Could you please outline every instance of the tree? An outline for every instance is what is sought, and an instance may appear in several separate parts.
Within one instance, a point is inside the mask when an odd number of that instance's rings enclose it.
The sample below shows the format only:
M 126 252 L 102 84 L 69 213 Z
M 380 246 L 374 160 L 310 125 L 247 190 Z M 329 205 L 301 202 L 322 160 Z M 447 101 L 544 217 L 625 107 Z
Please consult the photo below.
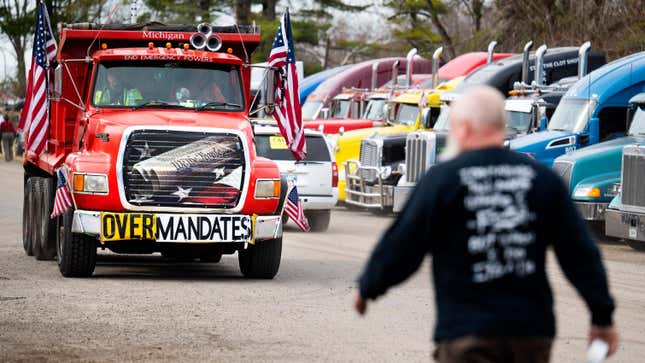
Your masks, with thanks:
M 16 77 L 18 84 L 17 91 L 19 95 L 24 95 L 26 90 L 26 79 L 25 52 L 28 42 L 28 38 L 34 34 L 35 20 L 35 9 L 30 6 L 31 2 L 27 0 L 16 0 L 12 1 L 6 0 L 0 0 L 0 31 L 6 35 L 13 48 L 15 57 L 17 64 L 17 73 Z
M 445 54 L 447 58 L 455 58 L 456 52 L 452 38 L 443 22 L 442 18 L 448 11 L 446 4 L 439 0 L 390 0 L 384 4 L 394 10 L 394 15 L 389 18 L 401 27 L 394 32 L 397 37 L 407 40 L 413 45 L 417 45 L 420 43 L 428 43 L 435 46 L 441 43 L 445 50 Z M 430 49 L 425 47 L 421 49 Z

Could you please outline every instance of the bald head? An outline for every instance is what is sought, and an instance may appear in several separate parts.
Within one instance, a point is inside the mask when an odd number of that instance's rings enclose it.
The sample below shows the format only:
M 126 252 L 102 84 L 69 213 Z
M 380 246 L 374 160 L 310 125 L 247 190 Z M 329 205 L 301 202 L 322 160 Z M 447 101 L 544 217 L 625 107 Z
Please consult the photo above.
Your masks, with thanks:
M 458 99 L 452 103 L 450 111 L 450 121 L 452 126 L 458 123 L 466 122 L 471 124 L 475 129 L 495 128 L 504 130 L 506 124 L 504 108 L 504 99 L 501 93 L 497 90 L 488 86 L 478 86 L 468 90 Z
M 499 147 L 503 145 L 505 135 L 506 119 L 504 108 L 504 98 L 500 92 L 490 86 L 477 86 L 466 91 L 463 95 L 451 104 L 450 111 L 450 134 L 447 147 L 442 158 L 447 159 L 455 156 L 462 151 L 493 147 Z

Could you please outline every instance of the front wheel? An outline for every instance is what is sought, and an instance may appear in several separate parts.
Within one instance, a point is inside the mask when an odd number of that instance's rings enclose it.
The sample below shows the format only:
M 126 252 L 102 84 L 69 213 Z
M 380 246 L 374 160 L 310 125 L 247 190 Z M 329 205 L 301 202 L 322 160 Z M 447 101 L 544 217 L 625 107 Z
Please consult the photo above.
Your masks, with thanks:
M 305 211 L 305 214 L 308 220 L 312 232 L 324 232 L 329 228 L 331 215 L 331 210 L 313 210 L 309 211 Z
M 56 240 L 57 246 L 58 263 L 61 274 L 66 277 L 88 277 L 92 275 L 96 264 L 96 242 L 94 238 L 85 235 L 72 232 L 73 211 L 69 210 L 57 218 L 58 235 Z
M 279 269 L 281 259 L 282 241 L 281 237 L 276 239 L 261 241 L 257 241 L 255 245 L 249 245 L 247 249 L 238 251 L 238 258 L 241 271 L 245 278 L 264 279 L 271 279 L 275 277 Z

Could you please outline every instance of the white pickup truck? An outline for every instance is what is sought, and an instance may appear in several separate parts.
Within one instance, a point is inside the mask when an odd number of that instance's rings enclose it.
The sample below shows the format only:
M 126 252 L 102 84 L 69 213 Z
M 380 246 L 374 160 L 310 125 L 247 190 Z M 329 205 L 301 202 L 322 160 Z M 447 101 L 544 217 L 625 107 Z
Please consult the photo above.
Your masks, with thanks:
M 297 187 L 299 196 L 312 231 L 319 232 L 327 230 L 330 222 L 331 210 L 337 202 L 338 196 L 338 170 L 332 150 L 326 138 L 321 132 L 313 130 L 305 130 L 307 153 L 306 158 L 298 162 L 294 159 L 277 127 L 260 125 L 255 125 L 255 142 L 257 155 L 271 159 L 276 162 L 281 172 L 287 174 L 287 179 Z M 283 222 L 286 222 L 286 216 L 283 216 Z

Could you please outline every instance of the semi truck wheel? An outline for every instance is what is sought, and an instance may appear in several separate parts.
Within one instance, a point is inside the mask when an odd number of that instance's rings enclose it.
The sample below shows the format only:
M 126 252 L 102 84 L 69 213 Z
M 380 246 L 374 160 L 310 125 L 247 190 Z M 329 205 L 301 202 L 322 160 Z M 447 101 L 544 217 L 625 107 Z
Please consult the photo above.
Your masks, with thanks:
M 312 232 L 323 232 L 327 230 L 330 224 L 331 212 L 330 210 L 313 210 L 311 211 L 306 211 L 305 214 L 308 220 Z
M 238 258 L 241 271 L 245 278 L 264 279 L 271 279 L 277 274 L 280 265 L 282 245 L 282 238 L 263 241 L 259 241 L 254 245 L 249 245 L 247 249 L 238 251 Z
M 96 242 L 92 237 L 72 232 L 73 211 L 69 210 L 57 218 L 58 233 L 57 240 L 57 260 L 61 274 L 66 277 L 87 277 L 91 276 L 95 268 L 96 262 Z
M 33 183 L 32 178 L 27 178 L 24 184 L 23 199 L 23 213 L 22 234 L 23 246 L 25 253 L 29 256 L 33 256 L 32 250 L 33 222 L 32 216 L 33 212 L 33 191 L 32 193 Z
M 39 178 L 40 191 L 36 195 L 39 201 L 40 208 L 36 211 L 35 216 L 38 220 L 39 227 L 36 231 L 36 235 L 33 239 L 34 244 L 33 247 L 34 255 L 37 260 L 51 260 L 56 256 L 55 221 L 50 218 L 53 207 L 53 188 L 53 178 Z

